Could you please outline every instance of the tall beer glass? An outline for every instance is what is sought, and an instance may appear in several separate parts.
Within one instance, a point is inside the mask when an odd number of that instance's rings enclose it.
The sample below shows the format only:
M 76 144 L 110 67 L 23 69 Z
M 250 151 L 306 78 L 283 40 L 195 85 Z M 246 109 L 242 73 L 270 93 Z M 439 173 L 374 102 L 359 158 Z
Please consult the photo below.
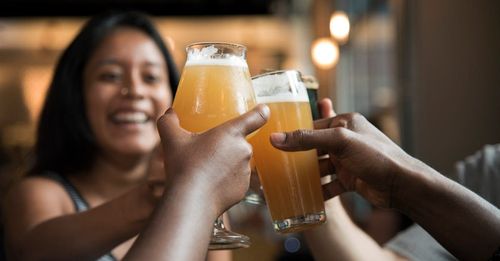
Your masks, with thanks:
M 275 231 L 284 233 L 300 231 L 310 226 L 324 223 L 326 218 L 320 180 L 319 169 L 316 150 L 296 152 L 286 152 L 276 149 L 270 144 L 269 137 L 271 133 L 314 128 L 306 88 L 298 71 L 288 70 L 271 72 L 253 77 L 252 81 L 255 94 L 258 103 L 264 103 L 269 106 L 271 113 L 267 123 L 249 140 L 253 147 L 255 163 L 273 221 Z
M 183 128 L 193 132 L 203 132 L 244 113 L 254 107 L 256 103 L 251 85 L 251 81 L 246 59 L 246 48 L 241 45 L 225 43 L 197 43 L 189 45 L 186 49 L 187 53 L 187 59 L 173 104 L 175 110 L 179 117 L 180 124 Z M 248 247 L 250 243 L 248 237 L 226 230 L 221 217 L 215 221 L 213 236 L 208 249 L 227 249 L 243 247 Z

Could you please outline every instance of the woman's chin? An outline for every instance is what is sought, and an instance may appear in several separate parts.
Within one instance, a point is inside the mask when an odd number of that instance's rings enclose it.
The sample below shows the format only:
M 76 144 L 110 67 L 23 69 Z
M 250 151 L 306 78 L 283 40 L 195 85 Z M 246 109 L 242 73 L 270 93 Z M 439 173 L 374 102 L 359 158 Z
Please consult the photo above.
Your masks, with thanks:
M 150 154 L 154 149 L 156 145 L 152 143 L 148 144 L 134 143 L 122 143 L 113 150 L 114 152 L 118 154 L 130 157 L 137 157 L 146 156 Z

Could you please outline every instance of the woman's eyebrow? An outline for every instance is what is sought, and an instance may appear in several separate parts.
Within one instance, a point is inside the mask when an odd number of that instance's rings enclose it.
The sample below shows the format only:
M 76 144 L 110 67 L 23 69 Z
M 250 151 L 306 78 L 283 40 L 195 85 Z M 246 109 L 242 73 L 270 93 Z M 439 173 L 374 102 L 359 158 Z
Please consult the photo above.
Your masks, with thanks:
M 119 65 L 120 63 L 117 59 L 113 58 L 108 58 L 110 59 L 105 59 L 99 60 L 96 64 L 96 66 L 113 65 Z
M 145 66 L 149 66 L 160 67 L 161 65 L 161 63 L 157 62 L 150 61 L 146 61 L 142 64 Z

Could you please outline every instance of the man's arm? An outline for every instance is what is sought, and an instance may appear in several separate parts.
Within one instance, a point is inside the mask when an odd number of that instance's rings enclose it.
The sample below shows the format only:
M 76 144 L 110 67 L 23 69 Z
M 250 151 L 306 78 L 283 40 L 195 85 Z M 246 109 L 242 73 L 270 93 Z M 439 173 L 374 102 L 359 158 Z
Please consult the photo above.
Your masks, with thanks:
M 402 176 L 401 183 L 396 185 L 399 189 L 395 198 L 395 207 L 405 213 L 425 229 L 448 250 L 460 259 L 469 260 L 485 260 L 492 256 L 494 252 L 500 245 L 500 210 L 471 191 L 428 167 L 426 171 Z
M 389 250 L 383 248 L 368 235 L 353 223 L 343 207 L 338 196 L 325 202 L 325 208 L 328 218 L 328 222 L 320 226 L 311 229 L 304 232 L 304 235 L 313 254 L 316 260 L 400 260 L 406 260 L 395 253 Z
M 490 257 L 500 244 L 500 211 L 467 189 L 441 175 L 431 168 L 406 153 L 359 114 L 344 114 L 328 119 L 320 120 L 315 123 L 316 131 L 300 130 L 289 133 L 275 133 L 271 135 L 271 142 L 279 149 L 290 151 L 305 150 L 315 148 L 329 152 L 331 163 L 334 167 L 337 178 L 324 187 L 329 198 L 347 191 L 356 191 L 375 205 L 381 207 L 393 207 L 399 209 L 422 226 L 453 254 L 460 259 L 471 260 L 484 260 Z
M 305 231 L 304 235 L 315 259 L 319 260 L 406 260 L 392 251 L 383 248 L 355 224 L 348 215 L 339 197 L 331 198 L 327 196 L 325 203 L 325 210 L 328 217 L 328 222 L 317 227 Z M 330 118 L 336 115 L 333 109 L 332 103 L 330 99 L 322 99 L 318 104 L 318 108 L 322 118 Z M 320 162 L 322 177 L 334 172 L 331 162 L 322 155 Z
M 266 123 L 270 110 L 265 106 L 260 105 L 241 116 L 203 133 L 199 134 L 190 133 L 180 128 L 178 118 L 171 109 L 158 120 L 158 127 L 164 151 L 165 170 L 170 180 L 166 183 L 164 196 L 153 214 L 149 223 L 139 237 L 127 255 L 125 260 L 204 260 L 212 233 L 214 220 L 228 208 L 242 199 L 248 189 L 250 174 L 250 162 L 252 150 L 245 137 Z

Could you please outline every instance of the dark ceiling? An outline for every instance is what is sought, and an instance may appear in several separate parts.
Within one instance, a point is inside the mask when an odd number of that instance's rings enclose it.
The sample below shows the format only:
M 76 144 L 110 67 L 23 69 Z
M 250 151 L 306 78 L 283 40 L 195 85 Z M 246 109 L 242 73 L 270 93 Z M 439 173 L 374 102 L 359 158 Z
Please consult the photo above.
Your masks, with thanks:
M 110 9 L 125 10 L 135 10 L 147 12 L 152 15 L 173 16 L 190 16 L 194 15 L 199 16 L 228 15 L 247 15 L 272 14 L 276 8 L 277 2 L 286 2 L 286 0 L 0 0 L 0 17 L 21 17 L 44 16 L 87 16 L 97 14 Z

